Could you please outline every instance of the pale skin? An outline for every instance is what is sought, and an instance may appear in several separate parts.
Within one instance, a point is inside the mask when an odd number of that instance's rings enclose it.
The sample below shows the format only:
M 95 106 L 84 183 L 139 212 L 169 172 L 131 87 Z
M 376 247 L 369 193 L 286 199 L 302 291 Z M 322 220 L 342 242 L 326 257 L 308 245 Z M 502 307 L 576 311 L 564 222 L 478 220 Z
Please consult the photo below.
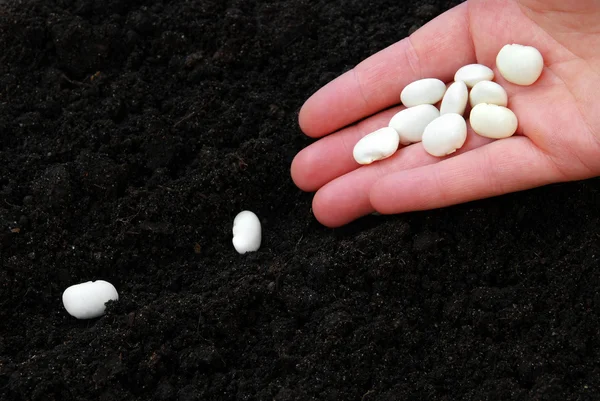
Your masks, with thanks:
M 291 166 L 291 174 L 296 185 L 304 191 L 315 192 L 312 209 L 318 221 L 328 227 L 340 227 L 370 213 L 393 214 L 438 208 L 543 186 L 548 184 L 586 179 L 600 175 L 600 0 L 469 0 L 439 16 L 408 37 L 370 57 L 319 90 L 306 101 L 299 114 L 299 126 L 305 134 L 318 140 L 298 153 Z M 432 77 L 451 82 L 457 69 L 470 63 L 480 63 L 492 67 L 496 76 L 494 80 L 505 88 L 509 97 L 509 107 L 519 118 L 518 132 L 512 137 L 495 141 L 475 135 L 469 127 L 468 140 L 458 152 L 441 159 L 428 155 L 419 143 L 403 147 L 391 158 L 362 167 L 352 158 L 352 148 L 361 137 L 388 124 L 391 117 L 401 109 L 399 95 L 406 84 L 418 79 Z M 541 77 L 532 86 L 518 86 L 505 81 L 495 67 L 495 56 L 504 45 L 514 43 L 534 46 L 543 54 L 545 65 Z

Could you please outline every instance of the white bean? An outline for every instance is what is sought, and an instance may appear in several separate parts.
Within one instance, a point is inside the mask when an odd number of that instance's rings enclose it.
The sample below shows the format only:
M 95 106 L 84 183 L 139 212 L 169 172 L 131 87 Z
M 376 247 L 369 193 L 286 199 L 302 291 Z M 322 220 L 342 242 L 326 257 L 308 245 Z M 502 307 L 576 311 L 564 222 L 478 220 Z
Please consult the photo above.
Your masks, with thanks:
M 239 213 L 234 219 L 232 233 L 233 231 L 233 237 L 232 241 L 235 248 L 238 253 L 242 254 L 256 251 L 260 248 L 262 237 L 260 220 L 258 218 L 253 212 L 245 210 Z
M 430 104 L 424 104 L 405 109 L 395 114 L 389 122 L 389 127 L 395 129 L 399 136 L 399 142 L 403 145 L 407 145 L 411 143 L 420 142 L 425 128 L 428 124 L 440 115 L 439 110 L 434 106 Z
M 537 81 L 543 71 L 544 63 L 543 57 L 539 51 L 535 47 L 516 44 L 506 44 L 499 52 L 496 58 L 496 65 L 501 75 L 508 81 L 515 84 L 525 86 L 531 85 Z
M 453 113 L 449 113 L 440 116 L 429 124 L 425 129 L 422 139 L 422 144 L 427 153 L 437 157 L 442 157 L 453 153 L 464 145 L 467 137 L 467 127 L 465 119 L 459 114 Z
M 434 104 L 442 99 L 446 90 L 446 85 L 441 80 L 433 78 L 425 78 L 413 82 L 407 85 L 402 91 L 400 97 L 403 104 L 407 107 L 412 107 L 424 104 Z
M 357 163 L 364 165 L 370 164 L 376 161 L 386 159 L 395 153 L 399 146 L 399 136 L 395 129 L 391 127 L 384 127 L 368 134 L 359 140 L 356 144 L 353 150 L 353 156 Z
M 494 74 L 493 70 L 486 66 L 481 64 L 470 64 L 459 68 L 455 74 L 454 81 L 462 81 L 466 84 L 468 88 L 472 88 L 475 84 L 481 81 L 486 80 L 490 81 L 494 79 Z
M 508 102 L 508 97 L 504 88 L 496 82 L 488 81 L 480 81 L 472 88 L 469 95 L 471 108 L 480 103 L 497 104 L 495 105 L 507 107 Z
M 451 113 L 463 115 L 465 111 L 468 100 L 469 93 L 466 84 L 462 81 L 456 81 L 449 86 L 442 100 L 440 108 L 440 115 Z
M 111 300 L 118 300 L 119 298 L 117 291 L 113 285 L 103 280 L 90 281 L 70 286 L 63 292 L 62 297 L 63 304 L 67 312 L 72 316 L 78 319 L 92 319 L 103 315 L 105 311 L 105 303 Z
M 471 111 L 469 121 L 472 128 L 475 132 L 481 136 L 494 139 L 508 138 L 516 132 L 518 125 L 518 121 L 516 115 L 508 108 L 494 104 L 480 103 L 475 106 Z

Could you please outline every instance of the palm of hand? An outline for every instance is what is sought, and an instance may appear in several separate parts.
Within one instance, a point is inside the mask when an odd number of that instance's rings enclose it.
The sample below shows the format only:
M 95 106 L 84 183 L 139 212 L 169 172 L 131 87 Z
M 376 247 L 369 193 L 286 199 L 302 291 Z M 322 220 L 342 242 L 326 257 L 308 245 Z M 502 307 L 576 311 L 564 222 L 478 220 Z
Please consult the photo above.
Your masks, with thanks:
M 340 226 L 374 211 L 387 214 L 435 208 L 531 188 L 551 183 L 590 178 L 600 174 L 600 111 L 593 100 L 600 83 L 600 58 L 594 55 L 600 51 L 600 24 L 596 24 L 600 10 L 597 2 L 584 0 L 567 13 L 530 8 L 515 1 L 503 0 L 484 1 L 469 0 L 432 21 L 411 36 L 378 53 L 321 89 L 307 101 L 300 113 L 300 126 L 307 135 L 321 139 L 299 153 L 292 164 L 292 178 L 302 190 L 317 192 L 313 201 L 313 213 L 321 223 L 330 227 Z M 387 124 L 392 115 L 404 107 L 387 108 L 399 102 L 399 93 L 406 84 L 420 78 L 435 77 L 449 83 L 458 67 L 475 62 L 494 68 L 497 82 L 504 86 L 509 96 L 509 106 L 520 120 L 517 135 L 494 142 L 470 132 L 463 149 L 443 160 L 429 156 L 418 143 L 402 148 L 391 158 L 366 166 L 360 166 L 352 159 L 352 148 L 361 137 Z M 495 57 L 502 46 L 510 43 L 530 44 L 539 49 L 544 57 L 545 67 L 540 79 L 531 86 L 522 87 L 506 82 L 495 68 Z M 547 5 L 559 0 L 546 0 Z M 362 122 L 347 126 L 366 117 Z M 536 3 L 524 0 L 520 3 Z

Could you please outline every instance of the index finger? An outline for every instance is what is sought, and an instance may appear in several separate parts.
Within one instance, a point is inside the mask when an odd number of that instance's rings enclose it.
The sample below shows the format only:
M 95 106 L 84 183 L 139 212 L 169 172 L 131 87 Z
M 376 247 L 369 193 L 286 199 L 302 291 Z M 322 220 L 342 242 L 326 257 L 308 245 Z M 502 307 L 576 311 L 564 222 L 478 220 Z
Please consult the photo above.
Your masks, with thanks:
M 467 3 L 462 3 L 437 17 L 408 37 L 386 48 L 363 61 L 354 68 L 335 79 L 320 89 L 309 98 L 302 107 L 299 116 L 299 125 L 303 132 L 313 138 L 321 137 L 363 118 L 400 102 L 400 92 L 410 82 L 423 78 L 437 78 L 446 82 L 452 79 L 457 69 L 464 65 L 475 62 L 475 53 L 470 35 Z

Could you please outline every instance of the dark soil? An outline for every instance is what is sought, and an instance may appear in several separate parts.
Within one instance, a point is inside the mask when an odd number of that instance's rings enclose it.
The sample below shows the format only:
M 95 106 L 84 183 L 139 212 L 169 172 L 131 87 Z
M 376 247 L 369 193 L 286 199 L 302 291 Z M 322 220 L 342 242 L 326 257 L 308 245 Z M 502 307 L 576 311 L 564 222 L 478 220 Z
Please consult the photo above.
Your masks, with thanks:
M 312 195 L 300 192 L 290 180 L 289 167 L 294 155 L 310 142 L 296 125 L 298 108 L 316 89 L 371 54 L 406 36 L 409 32 L 457 3 L 440 1 L 356 0 L 200 0 L 196 1 L 36 0 L 0 2 L 0 400 L 270 400 L 600 400 L 600 188 L 598 180 L 552 186 L 441 210 L 390 217 L 371 216 L 341 229 L 329 230 L 316 222 L 310 211 Z M 109 303 L 105 317 L 78 322 L 62 307 L 61 292 L 74 283 L 103 278 L 117 286 L 121 300 Z M 263 245 L 259 252 L 239 256 L 231 244 L 232 217 L 245 208 L 256 212 L 263 222 Z

